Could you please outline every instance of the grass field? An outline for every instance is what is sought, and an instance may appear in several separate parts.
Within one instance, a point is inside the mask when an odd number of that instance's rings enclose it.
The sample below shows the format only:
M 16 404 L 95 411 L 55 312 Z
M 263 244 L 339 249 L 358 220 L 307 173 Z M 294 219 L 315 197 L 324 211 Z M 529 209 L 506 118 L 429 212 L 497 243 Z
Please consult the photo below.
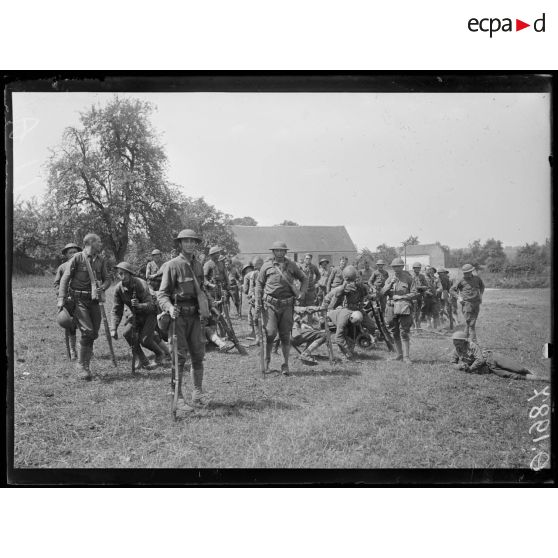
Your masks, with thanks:
M 134 467 L 219 468 L 242 467 L 457 468 L 528 468 L 536 448 L 548 450 L 548 439 L 534 444 L 529 430 L 536 419 L 528 418 L 534 389 L 541 390 L 547 384 L 506 380 L 492 375 L 480 376 L 453 371 L 446 362 L 452 346 L 448 336 L 429 336 L 412 338 L 412 366 L 386 361 L 387 352 L 383 348 L 360 354 L 360 361 L 330 370 L 325 351 L 318 367 L 306 367 L 293 357 L 291 378 L 272 373 L 264 378 L 259 375 L 257 348 L 249 348 L 249 356 L 207 352 L 205 386 L 214 399 L 208 408 L 173 423 L 170 416 L 169 370 L 142 372 L 133 378 L 130 373 L 130 353 L 123 339 L 115 342 L 119 368 L 112 367 L 103 333 L 96 343 L 92 370 L 104 375 L 88 383 L 77 380 L 73 364 L 66 361 L 63 330 L 55 323 L 56 300 L 49 279 L 32 283 L 15 278 L 13 287 L 15 367 L 15 422 L 14 467 L 19 468 L 55 467 L 93 468 Z M 549 378 L 550 362 L 542 358 L 542 345 L 550 340 L 550 290 L 487 290 L 478 325 L 480 344 L 517 358 L 542 376 Z M 247 321 L 232 320 L 242 340 L 248 332 Z M 279 368 L 280 358 L 274 355 L 271 366 Z M 106 308 L 111 309 L 111 290 Z

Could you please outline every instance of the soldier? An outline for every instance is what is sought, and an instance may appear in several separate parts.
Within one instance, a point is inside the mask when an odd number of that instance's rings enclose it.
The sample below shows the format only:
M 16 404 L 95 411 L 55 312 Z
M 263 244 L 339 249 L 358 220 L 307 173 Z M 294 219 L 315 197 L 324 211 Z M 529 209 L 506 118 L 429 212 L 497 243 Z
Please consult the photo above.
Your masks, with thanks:
M 370 263 L 368 259 L 366 257 L 364 260 L 364 268 L 359 271 L 359 280 L 364 284 L 368 284 L 368 282 L 373 272 L 372 268 L 370 267 Z
M 111 283 L 105 258 L 101 255 L 102 243 L 98 235 L 91 233 L 86 235 L 83 242 L 84 250 L 76 253 L 68 263 L 60 282 L 57 305 L 59 309 L 63 307 L 66 300 L 69 296 L 74 303 L 74 317 L 81 334 L 79 354 L 77 368 L 81 379 L 91 380 L 90 360 L 93 350 L 94 339 L 97 339 L 101 321 L 101 311 L 99 305 L 99 299 L 104 291 L 108 289 Z M 100 281 L 100 286 L 96 283 Z
M 136 369 L 143 368 L 147 370 L 151 370 L 164 363 L 165 358 L 170 363 L 170 353 L 164 344 L 159 345 L 155 338 L 155 330 L 157 326 L 157 307 L 149 290 L 147 283 L 134 275 L 132 266 L 127 262 L 121 262 L 116 267 L 118 277 L 120 281 L 116 286 L 113 299 L 111 336 L 115 341 L 118 337 L 117 330 L 123 316 L 124 306 L 128 307 L 135 316 L 135 324 L 136 332 L 133 331 L 134 321 L 131 315 L 126 321 L 123 336 L 129 345 L 136 353 L 132 356 L 137 360 Z M 155 353 L 155 363 L 151 363 L 143 351 L 141 346 Z M 137 348 L 133 346 L 135 332 L 139 340 Z
M 473 275 L 474 267 L 470 264 L 465 264 L 462 268 L 463 274 L 463 278 L 455 285 L 450 288 L 450 293 L 457 297 L 459 303 L 461 303 L 463 315 L 466 323 L 465 331 L 468 338 L 471 332 L 471 341 L 477 342 L 476 329 L 476 322 L 479 312 L 485 287 L 481 277 Z
M 304 298 L 308 280 L 306 276 L 294 262 L 286 258 L 287 246 L 285 242 L 277 241 L 272 244 L 273 259 L 263 264 L 257 276 L 255 294 L 255 312 L 257 316 L 263 307 L 263 315 L 267 349 L 265 367 L 269 370 L 272 346 L 278 332 L 283 355 L 283 363 L 280 368 L 283 375 L 289 375 L 289 360 L 291 331 L 293 326 L 293 315 L 295 300 Z M 300 281 L 300 293 L 294 283 L 294 279 Z
M 220 301 L 223 297 L 223 293 L 227 299 L 230 295 L 230 291 L 227 271 L 226 271 L 223 259 L 219 259 L 223 250 L 217 246 L 212 246 L 209 251 L 209 260 L 205 262 L 203 267 L 204 275 L 204 282 L 206 289 L 213 299 Z
M 306 293 L 305 299 L 303 302 L 302 306 L 308 306 L 315 305 L 317 295 L 316 286 L 320 279 L 320 272 L 316 266 L 312 262 L 312 254 L 307 253 L 304 258 L 303 264 L 301 265 L 301 269 L 308 279 L 308 287 Z
M 151 252 L 152 260 L 147 264 L 146 271 L 146 278 L 148 283 L 150 287 L 154 292 L 158 291 L 160 286 L 161 280 L 161 276 L 160 269 L 162 265 L 162 254 L 160 250 L 155 249 Z
M 379 259 L 376 263 L 377 269 L 373 271 L 368 281 L 369 286 L 372 294 L 375 295 L 381 310 L 384 314 L 386 303 L 386 297 L 382 295 L 382 289 L 389 275 L 387 271 L 384 269 L 385 263 L 384 259 Z
M 178 352 L 179 410 L 190 411 L 196 406 L 204 406 L 209 401 L 203 396 L 202 387 L 204 370 L 203 365 L 205 351 L 202 336 L 202 327 L 210 316 L 207 308 L 200 308 L 199 301 L 204 299 L 207 294 L 204 284 L 204 274 L 202 266 L 197 260 L 194 253 L 201 243 L 201 239 L 192 229 L 185 229 L 180 232 L 175 239 L 179 244 L 181 250 L 178 256 L 168 262 L 164 267 L 161 284 L 157 297 L 160 307 L 174 318 Z M 184 366 L 189 351 L 191 359 L 191 374 L 193 387 L 192 396 L 192 406 L 185 403 L 182 391 L 182 381 Z M 209 303 L 213 302 L 209 296 Z
M 547 381 L 526 368 L 515 360 L 495 352 L 479 347 L 474 341 L 469 341 L 466 332 L 459 331 L 454 333 L 452 337 L 453 343 L 455 349 L 451 358 L 451 362 L 459 370 L 477 374 L 483 374 L 492 373 L 504 378 L 519 380 L 535 380 Z
M 413 271 L 412 275 L 411 275 L 414 282 L 417 293 L 416 297 L 413 301 L 413 309 L 412 313 L 415 331 L 421 329 L 421 316 L 424 297 L 423 294 L 428 288 L 428 284 L 425 275 L 420 272 L 422 266 L 420 262 L 415 262 L 412 267 Z
M 438 268 L 438 276 L 440 283 L 442 286 L 442 292 L 440 296 L 440 306 L 441 310 L 448 317 L 449 323 L 449 329 L 453 330 L 454 323 L 453 318 L 453 310 L 452 297 L 450 293 L 452 282 L 449 277 L 449 271 L 444 268 Z
M 327 337 L 324 330 L 321 329 L 320 320 L 316 319 L 314 312 L 303 312 L 307 307 L 298 308 L 300 309 L 295 308 L 294 324 L 295 324 L 291 338 L 291 344 L 297 348 L 305 345 L 305 348 L 299 357 L 302 363 L 309 365 L 313 365 L 317 364 L 317 360 L 313 357 L 312 352 L 327 342 Z
M 326 293 L 328 293 L 334 288 L 340 286 L 343 282 L 343 270 L 347 264 L 347 257 L 341 255 L 338 267 L 334 267 L 331 271 L 327 280 Z
M 423 313 L 428 325 L 431 329 L 439 329 L 439 318 L 440 306 L 439 299 L 443 290 L 442 286 L 439 280 L 435 275 L 437 271 L 435 267 L 427 266 L 425 280 L 426 278 L 427 288 L 423 294 Z
M 329 264 L 329 260 L 325 258 L 321 258 L 319 262 L 319 271 L 320 277 L 317 284 L 317 304 L 321 306 L 323 299 L 327 293 L 327 283 L 330 273 Z
M 404 263 L 401 258 L 395 258 L 391 263 L 394 273 L 393 277 L 388 278 L 382 290 L 383 295 L 389 297 L 386 309 L 386 324 L 395 342 L 396 353 L 390 360 L 402 360 L 409 365 L 412 361 L 410 359 L 410 330 L 413 321 L 411 313 L 412 309 L 412 303 L 417 293 L 415 285 L 410 274 L 403 271 Z
M 71 259 L 77 252 L 81 252 L 81 247 L 74 243 L 68 243 L 62 250 L 62 255 L 66 258 L 66 262 L 62 263 L 57 269 L 55 276 L 54 285 L 57 295 L 58 293 L 61 279 L 68 264 Z M 70 360 L 76 360 L 78 357 L 76 347 L 76 331 L 77 329 L 76 324 L 72 318 L 71 320 L 67 320 L 67 327 L 70 350 Z M 71 300 L 67 300 L 65 306 L 71 318 L 73 314 L 73 303 Z
M 242 279 L 238 270 L 231 262 L 228 258 L 224 258 L 224 263 L 227 274 L 228 281 L 232 300 L 234 304 L 237 312 L 239 318 L 241 314 L 240 303 L 240 286 Z
M 258 256 L 253 259 L 252 264 L 253 271 L 246 274 L 243 286 L 244 294 L 246 294 L 248 299 L 249 307 L 248 313 L 249 317 L 249 324 L 251 328 L 251 337 L 256 339 L 256 343 L 258 346 L 261 341 L 259 330 L 259 318 L 255 311 L 255 294 L 256 282 L 259 271 L 264 263 L 262 258 Z
M 333 340 L 338 346 L 343 355 L 343 360 L 348 361 L 352 360 L 354 358 L 354 354 L 347 340 L 348 338 L 348 330 L 349 324 L 357 325 L 362 323 L 364 317 L 363 313 L 357 310 L 351 310 L 345 307 L 339 307 L 328 311 L 327 316 L 332 321 L 336 328 L 336 331 Z

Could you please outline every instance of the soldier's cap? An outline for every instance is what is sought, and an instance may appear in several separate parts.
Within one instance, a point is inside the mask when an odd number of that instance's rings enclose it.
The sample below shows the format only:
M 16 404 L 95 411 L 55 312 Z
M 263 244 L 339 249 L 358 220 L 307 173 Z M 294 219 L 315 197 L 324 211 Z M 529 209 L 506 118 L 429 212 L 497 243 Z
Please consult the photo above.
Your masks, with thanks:
M 376 263 L 376 265 L 385 265 L 386 263 L 383 259 L 379 259 Z
M 357 278 L 357 271 L 355 267 L 351 265 L 347 266 L 343 270 L 342 274 L 344 279 L 353 280 Z
M 325 263 L 329 263 L 329 260 L 326 258 L 322 258 L 321 260 L 320 258 L 319 264 Z
M 468 341 L 468 338 L 465 332 L 463 331 L 456 331 L 452 336 L 452 340 L 464 341 Z
M 222 248 L 218 246 L 212 246 L 209 251 L 209 256 L 222 252 Z
M 182 229 L 175 238 L 178 242 L 178 240 L 190 238 L 196 240 L 197 242 L 201 242 L 201 238 L 194 230 L 190 229 Z
M 398 267 L 402 267 L 405 265 L 402 259 L 400 258 L 394 258 L 391 263 L 391 267 L 395 267 L 394 266 Z
M 448 273 L 450 272 L 446 269 L 442 267 L 438 269 L 438 274 L 439 274 L 443 273 L 442 274 Z
M 283 241 L 275 241 L 270 249 L 271 250 L 288 250 L 287 244 Z
M 115 266 L 116 269 L 121 269 L 128 272 L 133 275 L 134 275 L 134 271 L 132 265 L 129 263 L 124 261 Z
M 417 268 L 421 268 L 422 266 L 422 264 L 418 262 L 414 262 L 416 263 L 413 263 L 412 267 L 413 269 Z
M 73 327 L 73 321 L 72 317 L 65 306 L 57 313 L 57 321 L 58 325 L 66 329 L 69 329 Z
M 72 249 L 77 249 L 80 253 L 82 250 L 82 248 L 76 244 L 74 243 L 68 243 L 62 250 L 62 254 L 65 255 L 67 251 L 68 250 L 74 248 Z
M 462 266 L 462 271 L 465 272 L 473 272 L 475 269 L 473 265 L 469 264 L 466 264 Z
M 151 253 L 152 256 L 157 255 L 162 255 L 162 252 L 160 250 L 156 249 L 154 249 Z

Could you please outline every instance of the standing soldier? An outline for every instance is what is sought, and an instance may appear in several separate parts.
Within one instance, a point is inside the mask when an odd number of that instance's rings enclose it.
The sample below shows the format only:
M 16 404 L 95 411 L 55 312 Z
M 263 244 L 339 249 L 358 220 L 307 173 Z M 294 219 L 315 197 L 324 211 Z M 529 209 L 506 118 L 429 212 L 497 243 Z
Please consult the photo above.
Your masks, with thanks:
M 259 317 L 255 312 L 255 297 L 256 281 L 260 270 L 263 264 L 263 258 L 257 256 L 252 262 L 253 271 L 249 272 L 245 277 L 243 289 L 248 298 L 249 308 L 248 312 L 249 316 L 249 324 L 251 328 L 251 337 L 255 338 L 258 347 L 261 341 L 259 331 Z
M 328 293 L 334 288 L 340 286 L 343 282 L 343 270 L 347 264 L 347 257 L 341 256 L 338 267 L 334 267 L 331 271 L 328 278 L 327 282 L 326 291 Z
M 289 375 L 289 360 L 291 331 L 293 326 L 293 313 L 296 299 L 303 299 L 305 295 L 308 281 L 307 277 L 294 262 L 286 258 L 287 246 L 285 242 L 277 241 L 272 246 L 273 258 L 262 265 L 257 277 L 255 295 L 255 312 L 258 316 L 262 308 L 266 338 L 266 357 L 265 368 L 268 372 L 273 342 L 278 333 L 280 338 L 283 357 L 281 368 L 283 375 Z M 294 280 L 301 281 L 300 293 L 295 285 Z
M 363 283 L 364 284 L 368 284 L 370 278 L 373 272 L 372 268 L 370 267 L 370 263 L 368 259 L 366 257 L 364 260 L 364 268 L 359 271 L 359 281 Z
M 77 252 L 81 252 L 81 247 L 74 243 L 69 243 L 62 249 L 62 255 L 66 258 L 66 262 L 62 263 L 57 269 L 55 276 L 54 285 L 57 295 L 58 293 L 61 279 L 68 264 L 71 259 Z M 67 322 L 69 326 L 67 329 L 70 348 L 70 359 L 75 361 L 78 357 L 76 347 L 76 325 L 73 319 Z M 70 316 L 73 315 L 73 302 L 69 299 L 67 305 L 72 311 L 71 313 L 67 307 Z
M 463 315 L 466 323 L 465 331 L 468 338 L 471 333 L 471 340 L 476 343 L 477 339 L 476 332 L 476 321 L 480 310 L 480 306 L 485 288 L 483 281 L 479 276 L 473 275 L 474 267 L 470 264 L 466 264 L 462 267 L 463 277 L 456 285 L 451 287 L 450 291 L 458 300 L 461 303 Z
M 146 283 L 138 277 L 134 277 L 133 268 L 128 262 L 121 262 L 116 267 L 118 277 L 120 281 L 116 286 L 113 299 L 111 336 L 115 341 L 118 337 L 117 330 L 123 316 L 124 306 L 128 307 L 135 316 L 135 321 L 130 318 L 126 321 L 123 336 L 133 351 L 133 358 L 137 359 L 136 369 L 143 368 L 147 370 L 151 370 L 164 363 L 165 357 L 170 361 L 170 353 L 163 344 L 156 343 L 155 330 L 157 326 L 157 307 Z M 153 352 L 155 356 L 155 364 L 151 363 L 142 350 L 142 346 Z M 134 348 L 134 334 L 138 339 L 138 344 Z
M 223 250 L 217 246 L 212 246 L 209 251 L 209 260 L 205 262 L 203 267 L 204 277 L 204 284 L 209 294 L 217 301 L 221 300 L 224 293 L 227 298 L 230 294 L 228 275 L 223 260 L 219 258 Z
M 312 262 L 312 254 L 309 253 L 305 255 L 303 263 L 301 266 L 302 271 L 306 276 L 308 280 L 308 287 L 306 293 L 305 298 L 302 302 L 301 306 L 308 306 L 315 305 L 317 293 L 316 290 L 316 285 L 320 279 L 320 272 L 316 266 Z
M 182 391 L 182 380 L 187 354 L 191 356 L 192 400 L 193 406 L 207 405 L 207 400 L 202 394 L 204 350 L 203 326 L 209 317 L 206 309 L 200 308 L 199 301 L 205 296 L 204 275 L 203 268 L 196 258 L 194 252 L 201 242 L 201 238 L 191 229 L 186 229 L 181 231 L 175 239 L 180 244 L 180 252 L 178 256 L 168 262 L 164 267 L 160 289 L 157 294 L 157 298 L 162 310 L 170 314 L 175 320 L 178 354 L 179 410 L 190 411 L 194 408 L 185 403 Z
M 403 271 L 404 263 L 401 258 L 395 258 L 391 264 L 395 275 L 387 280 L 382 290 L 382 294 L 389 297 L 386 310 L 386 324 L 395 342 L 396 353 L 391 360 L 402 360 L 408 364 L 412 362 L 410 359 L 410 330 L 413 321 L 411 313 L 412 309 L 412 303 L 417 293 L 416 288 L 411 275 Z
M 425 292 L 428 288 L 428 284 L 425 275 L 420 272 L 422 266 L 420 262 L 415 262 L 412 267 L 413 269 L 412 278 L 417 292 L 417 296 L 413 301 L 413 310 L 412 312 L 415 332 L 421 328 L 421 317 Z
M 111 283 L 105 258 L 101 255 L 102 243 L 98 235 L 91 233 L 86 235 L 83 242 L 84 248 L 82 252 L 77 252 L 68 263 L 60 282 L 57 304 L 60 310 L 68 296 L 74 301 L 74 317 L 81 334 L 77 371 L 81 373 L 80 378 L 88 381 L 91 380 L 90 361 L 93 350 L 94 339 L 97 339 L 101 321 L 101 310 L 99 306 L 99 301 L 103 292 L 109 288 Z M 96 281 L 102 282 L 98 287 Z
M 444 268 L 438 268 L 438 276 L 440 283 L 442 287 L 442 292 L 440 296 L 440 304 L 441 308 L 447 316 L 449 321 L 449 329 L 452 330 L 454 325 L 453 318 L 453 311 L 452 298 L 450 294 L 452 283 L 449 277 L 449 271 Z
M 427 323 L 431 329 L 438 329 L 439 326 L 440 298 L 443 289 L 439 279 L 436 276 L 436 268 L 431 266 L 427 266 L 425 279 L 426 277 L 427 288 L 424 292 L 424 301 L 423 308 Z
M 152 291 L 158 291 L 160 286 L 161 280 L 161 275 L 160 271 L 162 263 L 162 255 L 161 250 L 155 249 L 151 252 L 152 260 L 147 264 L 146 271 L 146 278 L 149 285 Z
M 238 270 L 231 262 L 228 258 L 224 258 L 224 263 L 227 275 L 231 296 L 239 317 L 240 317 L 241 313 L 240 304 L 240 286 L 242 279 Z
M 319 262 L 319 271 L 320 277 L 317 284 L 317 304 L 321 305 L 323 299 L 327 293 L 327 283 L 330 273 L 329 262 L 326 258 L 322 258 Z
M 384 269 L 385 265 L 385 261 L 383 259 L 379 259 L 376 263 L 377 269 L 372 272 L 368 281 L 369 286 L 372 294 L 375 295 L 382 312 L 385 313 L 386 297 L 382 294 L 382 290 L 389 275 L 387 271 Z

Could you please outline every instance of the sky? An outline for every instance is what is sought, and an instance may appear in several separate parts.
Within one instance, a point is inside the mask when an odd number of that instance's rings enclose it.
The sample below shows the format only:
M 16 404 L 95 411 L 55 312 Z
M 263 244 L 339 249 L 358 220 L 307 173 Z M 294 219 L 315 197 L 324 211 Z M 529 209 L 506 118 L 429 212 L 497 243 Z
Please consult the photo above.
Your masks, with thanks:
M 305 225 L 345 225 L 357 247 L 374 249 L 381 243 L 397 246 L 412 234 L 423 243 L 439 242 L 454 248 L 464 247 L 476 239 L 497 238 L 507 247 L 550 238 L 550 94 L 511 93 L 121 93 L 152 102 L 157 107 L 151 118 L 168 155 L 167 179 L 181 186 L 186 195 L 204 198 L 219 209 L 236 217 L 251 216 L 261 225 L 275 225 L 286 219 Z M 50 149 L 59 143 L 65 127 L 79 125 L 79 113 L 98 103 L 107 103 L 112 93 L 14 93 L 14 201 L 42 196 L 46 191 L 46 169 Z

